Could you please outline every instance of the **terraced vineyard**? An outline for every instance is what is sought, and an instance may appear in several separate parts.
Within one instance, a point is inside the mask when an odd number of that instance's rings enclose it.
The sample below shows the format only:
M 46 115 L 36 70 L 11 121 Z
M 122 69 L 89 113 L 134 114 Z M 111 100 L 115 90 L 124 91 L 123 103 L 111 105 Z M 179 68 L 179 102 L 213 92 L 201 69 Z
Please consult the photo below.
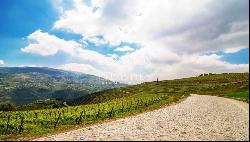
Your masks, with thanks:
M 106 119 L 110 119 L 116 117 L 122 117 L 147 110 L 158 108 L 163 105 L 172 103 L 186 97 L 191 93 L 217 95 L 231 97 L 245 101 L 249 100 L 248 87 L 249 77 L 249 73 L 236 73 L 230 74 L 212 75 L 181 79 L 156 82 L 142 83 L 142 84 L 120 88 L 113 89 L 92 94 L 87 97 L 82 97 L 69 101 L 69 104 L 74 106 L 55 109 L 49 109 L 26 111 L 0 112 L 0 139 L 4 140 L 7 139 L 15 139 L 25 137 L 38 136 L 52 132 L 60 131 L 79 124 L 79 125 L 91 123 Z M 238 97 L 240 93 L 240 97 Z

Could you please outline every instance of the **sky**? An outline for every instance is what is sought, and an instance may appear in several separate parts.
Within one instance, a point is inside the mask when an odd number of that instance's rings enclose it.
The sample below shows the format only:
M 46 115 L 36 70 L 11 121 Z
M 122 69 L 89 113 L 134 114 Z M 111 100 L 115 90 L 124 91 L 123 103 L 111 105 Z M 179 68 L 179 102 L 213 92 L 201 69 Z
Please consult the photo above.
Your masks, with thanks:
M 7 67 L 20 66 L 49 67 L 91 74 L 115 81 L 131 84 L 139 83 L 148 81 L 172 79 L 195 76 L 205 73 L 244 72 L 249 72 L 249 0 L 243 0 L 146 0 L 32 0 L 0 0 L 0 66 Z

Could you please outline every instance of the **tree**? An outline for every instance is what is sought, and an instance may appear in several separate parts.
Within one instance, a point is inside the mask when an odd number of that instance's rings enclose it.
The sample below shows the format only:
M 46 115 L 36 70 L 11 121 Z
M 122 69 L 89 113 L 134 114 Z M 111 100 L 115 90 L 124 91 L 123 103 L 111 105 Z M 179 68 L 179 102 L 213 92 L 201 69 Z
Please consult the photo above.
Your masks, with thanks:
M 12 111 L 16 110 L 16 108 L 15 104 L 11 103 L 0 103 L 0 111 Z

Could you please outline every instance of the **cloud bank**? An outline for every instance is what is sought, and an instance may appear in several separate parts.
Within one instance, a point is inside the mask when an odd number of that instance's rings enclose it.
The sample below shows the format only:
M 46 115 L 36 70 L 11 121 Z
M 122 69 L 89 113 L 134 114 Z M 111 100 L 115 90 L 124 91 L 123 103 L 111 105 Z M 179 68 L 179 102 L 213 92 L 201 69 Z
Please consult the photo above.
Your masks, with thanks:
M 61 16 L 54 24 L 53 29 L 82 35 L 81 42 L 77 41 L 61 39 L 44 31 L 38 30 L 30 34 L 27 39 L 31 42 L 28 46 L 21 49 L 23 52 L 45 56 L 51 56 L 63 51 L 71 58 L 77 59 L 78 62 L 70 62 L 64 65 L 58 65 L 58 67 L 63 69 L 83 72 L 100 76 L 116 81 L 131 83 L 136 83 L 155 80 L 158 76 L 161 79 L 171 79 L 196 75 L 207 72 L 219 73 L 224 72 L 248 72 L 249 64 L 233 64 L 223 61 L 221 56 L 215 54 L 219 51 L 226 53 L 235 53 L 241 50 L 249 47 L 249 1 L 245 0 L 222 0 L 218 1 L 212 0 L 158 0 L 157 2 L 152 0 L 124 0 L 92 0 L 90 5 L 81 0 L 74 0 L 72 4 L 72 8 L 64 8 L 62 3 L 57 5 L 60 10 Z M 97 46 L 104 45 L 108 45 L 112 48 L 118 46 L 113 52 L 126 52 L 126 54 L 118 56 L 117 54 L 102 54 L 92 49 L 88 49 L 84 43 L 92 43 Z M 123 42 L 130 43 L 134 43 L 141 46 L 136 50 L 128 46 L 121 46 Z

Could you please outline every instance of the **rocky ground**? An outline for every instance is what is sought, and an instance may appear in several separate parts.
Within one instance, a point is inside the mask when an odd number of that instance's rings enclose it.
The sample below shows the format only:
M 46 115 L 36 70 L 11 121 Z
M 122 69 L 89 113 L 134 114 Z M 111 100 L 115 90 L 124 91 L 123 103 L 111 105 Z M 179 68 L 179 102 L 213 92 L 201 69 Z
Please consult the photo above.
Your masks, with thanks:
M 77 130 L 72 131 L 50 136 L 37 139 L 34 141 L 40 141 L 47 140 L 51 141 L 70 140 L 76 141 L 83 140 L 117 140 L 121 141 L 128 140 L 150 140 L 154 141 L 163 140 L 249 140 L 249 104 L 231 99 L 213 96 L 199 95 L 192 95 L 184 101 L 178 104 L 162 108 L 154 111 L 148 112 L 118 120 L 101 124 L 91 126 Z

